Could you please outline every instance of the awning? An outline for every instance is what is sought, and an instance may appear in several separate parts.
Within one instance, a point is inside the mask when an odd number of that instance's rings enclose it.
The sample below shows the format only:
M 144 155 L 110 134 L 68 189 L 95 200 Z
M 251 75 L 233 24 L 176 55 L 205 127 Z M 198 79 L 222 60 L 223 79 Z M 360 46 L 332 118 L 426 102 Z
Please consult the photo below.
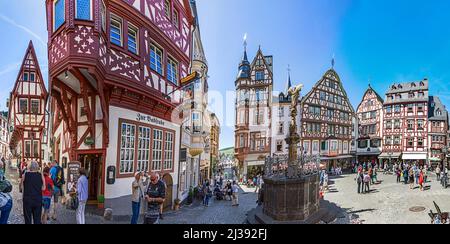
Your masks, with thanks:
M 373 156 L 380 155 L 380 152 L 357 152 L 356 155 L 359 156 Z
M 427 153 L 403 153 L 402 158 L 404 160 L 426 160 L 427 158 Z
M 400 158 L 401 154 L 402 153 L 397 152 L 395 153 L 390 154 L 386 153 L 382 153 L 381 156 L 380 154 L 378 158 L 383 158 L 387 159 L 391 158 L 395 159 L 396 158 Z
M 258 166 L 265 165 L 265 161 L 249 161 L 251 162 L 247 162 L 247 166 Z

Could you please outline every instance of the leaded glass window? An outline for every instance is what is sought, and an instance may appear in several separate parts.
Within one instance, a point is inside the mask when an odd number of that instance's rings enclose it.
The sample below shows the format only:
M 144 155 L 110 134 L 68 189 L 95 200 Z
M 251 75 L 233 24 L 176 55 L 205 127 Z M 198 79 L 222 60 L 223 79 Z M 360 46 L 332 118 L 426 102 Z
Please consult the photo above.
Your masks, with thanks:
M 54 3 L 54 31 L 56 31 L 65 21 L 65 0 L 56 0 Z
M 171 58 L 168 58 L 167 71 L 167 79 L 171 82 L 177 85 L 178 85 L 178 62 L 177 62 Z
M 111 16 L 110 33 L 110 38 L 111 43 L 115 44 L 119 46 L 122 46 L 122 20 L 119 18 L 115 16 Z
M 164 131 L 155 129 L 154 131 L 153 129 L 153 144 L 152 151 L 153 149 L 152 156 L 152 170 L 155 171 L 159 171 L 161 170 L 162 158 L 162 150 L 163 136 L 163 132 Z
M 119 173 L 121 174 L 134 173 L 134 168 L 135 146 L 135 136 L 136 126 L 131 124 L 123 123 L 121 127 L 121 137 L 120 166 Z
M 86 20 L 91 20 L 91 0 L 76 0 L 76 17 L 77 19 Z
M 164 158 L 164 170 L 171 170 L 173 167 L 173 148 L 174 138 L 174 134 L 169 132 L 166 132 L 165 135 L 165 139 Z
M 137 171 L 140 172 L 148 172 L 149 167 L 150 145 L 151 133 L 151 129 L 146 127 L 139 127 L 138 136 L 138 146 L 137 167 Z
M 161 75 L 163 75 L 163 71 L 162 66 L 163 55 L 162 50 L 155 46 L 156 45 L 151 45 L 150 56 L 150 65 L 151 69 L 157 72 Z

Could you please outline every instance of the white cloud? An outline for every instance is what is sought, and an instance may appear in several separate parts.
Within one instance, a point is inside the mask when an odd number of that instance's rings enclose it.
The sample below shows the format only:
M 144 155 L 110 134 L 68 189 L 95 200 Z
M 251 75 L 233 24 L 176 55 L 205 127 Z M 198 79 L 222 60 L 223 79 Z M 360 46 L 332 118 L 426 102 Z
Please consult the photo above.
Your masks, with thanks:
M 22 30 L 29 34 L 35 38 L 45 47 L 46 47 L 46 42 L 37 34 L 25 26 L 21 25 L 17 23 L 12 19 L 11 19 L 4 15 L 0 13 L 0 19 L 7 23 L 12 25 L 13 26 Z

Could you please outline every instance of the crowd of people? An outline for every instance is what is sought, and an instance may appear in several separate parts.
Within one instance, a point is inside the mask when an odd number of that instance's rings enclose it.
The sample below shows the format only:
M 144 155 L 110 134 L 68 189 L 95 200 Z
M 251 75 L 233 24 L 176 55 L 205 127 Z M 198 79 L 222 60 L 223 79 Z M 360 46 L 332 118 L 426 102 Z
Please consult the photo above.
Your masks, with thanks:
M 365 194 L 370 193 L 370 186 L 374 184 L 378 184 L 379 182 L 377 177 L 378 175 L 379 169 L 379 165 L 375 163 L 365 162 L 358 162 L 360 163 L 356 163 L 353 167 L 353 171 L 357 174 L 355 180 L 357 184 L 357 193 L 360 194 Z
M 35 161 L 24 162 L 23 160 L 18 166 L 19 180 L 19 192 L 22 196 L 23 215 L 25 224 L 47 224 L 50 219 L 57 220 L 58 212 L 64 193 L 63 185 L 65 184 L 63 169 L 56 160 L 51 163 L 42 163 L 42 165 Z M 80 176 L 76 184 L 73 188 L 74 193 L 74 197 L 77 203 L 76 219 L 78 224 L 85 224 L 85 207 L 88 195 L 88 183 L 85 170 L 81 167 L 79 171 Z M 5 170 L 4 163 L 2 163 L 2 167 L 0 175 L 0 185 L 11 185 L 8 189 L 0 189 L 0 209 L 1 211 L 0 224 L 7 224 L 14 203 L 11 195 L 12 189 L 12 184 L 6 178 L 4 174 Z

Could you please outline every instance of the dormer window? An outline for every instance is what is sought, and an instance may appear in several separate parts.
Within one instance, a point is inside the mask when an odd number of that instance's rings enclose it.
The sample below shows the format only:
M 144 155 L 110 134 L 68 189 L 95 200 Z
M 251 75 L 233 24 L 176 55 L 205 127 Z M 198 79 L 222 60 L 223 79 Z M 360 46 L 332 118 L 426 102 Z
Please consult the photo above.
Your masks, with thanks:
M 401 84 L 399 84 L 398 87 L 400 89 L 402 89 L 403 88 Z
M 424 82 L 422 81 L 421 80 L 420 85 L 421 87 L 425 86 Z
M 414 98 L 415 96 L 415 94 L 411 92 L 410 94 L 409 92 L 409 98 Z
M 92 10 L 91 12 L 92 6 L 92 1 L 90 0 L 76 0 L 76 19 L 85 20 L 92 20 Z
M 416 87 L 416 85 L 413 81 L 413 83 L 411 83 L 411 87 Z
M 441 116 L 442 114 L 441 110 L 438 109 L 436 112 L 436 115 Z
M 392 90 L 396 90 L 397 88 L 394 84 L 392 87 Z

